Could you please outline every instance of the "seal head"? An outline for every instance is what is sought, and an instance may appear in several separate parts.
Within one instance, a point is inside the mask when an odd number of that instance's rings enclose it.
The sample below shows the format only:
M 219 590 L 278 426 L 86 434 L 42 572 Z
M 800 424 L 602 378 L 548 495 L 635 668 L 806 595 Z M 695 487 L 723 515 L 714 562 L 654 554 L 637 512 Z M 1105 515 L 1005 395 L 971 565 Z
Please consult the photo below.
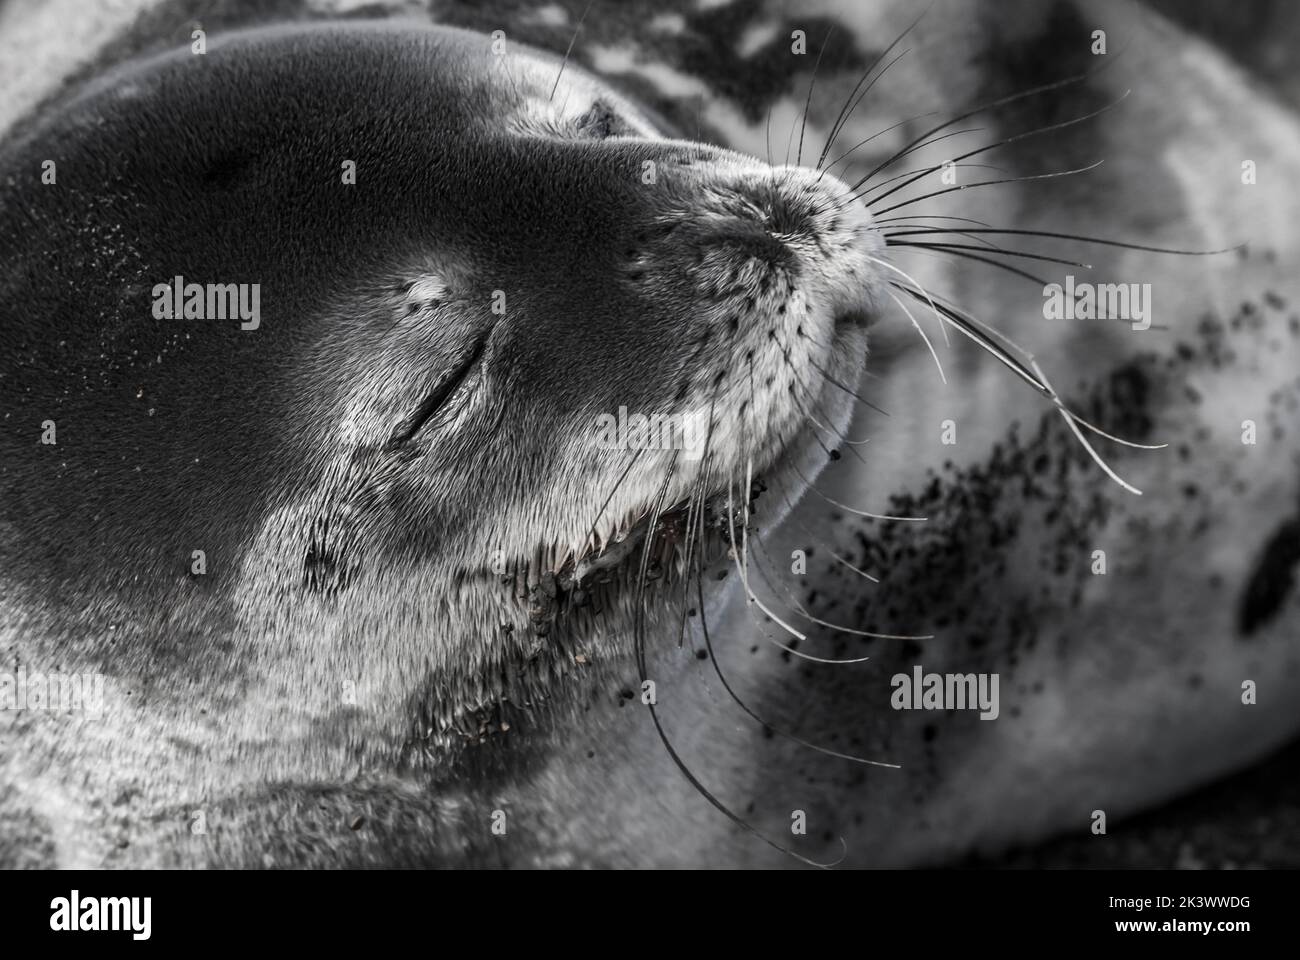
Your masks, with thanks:
M 279 779 L 406 765 L 445 769 L 485 708 L 546 702 L 578 657 L 626 651 L 656 574 L 686 571 L 692 542 L 740 535 L 756 478 L 777 492 L 765 520 L 773 522 L 820 467 L 854 400 L 847 389 L 864 360 L 879 240 L 866 213 L 836 178 L 664 136 L 632 104 L 589 76 L 544 54 L 498 55 L 490 38 L 454 30 L 349 24 L 257 30 L 216 39 L 202 58 L 180 51 L 116 68 L 32 121 L 0 156 L 7 177 L 0 192 L 0 304 L 5 315 L 5 570 L 38 656 L 104 670 L 150 702 L 157 729 L 199 731 L 221 716 L 223 746 L 185 775 L 215 789 L 237 769 Z M 657 419 L 692 425 L 685 443 L 608 436 L 609 426 Z M 649 622 L 660 628 L 682 614 L 650 602 Z M 57 185 L 40 183 L 44 159 L 57 161 Z M 55 445 L 37 442 L 47 421 L 58 431 Z

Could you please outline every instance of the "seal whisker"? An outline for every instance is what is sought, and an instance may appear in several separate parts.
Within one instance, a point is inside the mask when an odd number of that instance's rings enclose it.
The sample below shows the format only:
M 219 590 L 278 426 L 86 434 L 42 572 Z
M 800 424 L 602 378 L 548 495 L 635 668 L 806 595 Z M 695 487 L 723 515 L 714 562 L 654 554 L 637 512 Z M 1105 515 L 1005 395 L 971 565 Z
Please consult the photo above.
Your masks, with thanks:
M 1010 366 L 1055 405 L 1063 409 L 1073 420 L 1086 429 L 1102 437 L 1132 448 L 1153 450 L 1167 448 L 1168 444 L 1143 444 L 1112 435 L 1086 420 L 1070 409 L 1056 396 L 1046 389 L 1035 375 L 1027 369 L 1022 373 L 1017 364 L 1001 351 L 991 350 L 998 359 Z M 922 302 L 939 304 L 941 315 L 950 320 L 958 317 L 967 322 L 982 328 L 1018 352 L 1029 361 L 1033 356 L 1000 332 L 957 309 L 944 297 L 934 294 Z M 989 346 L 979 331 L 973 332 L 959 325 L 960 329 L 987 350 Z M 908 294 L 915 299 L 922 299 L 917 291 L 909 289 L 897 283 L 891 283 L 895 288 Z
M 747 560 L 743 565 L 740 558 L 746 554 L 746 531 L 743 525 L 741 546 L 736 545 L 734 522 L 735 509 L 732 500 L 732 484 L 728 483 L 728 524 L 732 548 L 730 553 L 748 600 L 787 632 L 800 641 L 806 641 L 808 637 L 786 622 L 760 599 L 750 584 L 747 572 Z M 824 658 L 805 653 L 778 640 L 767 633 L 749 611 L 751 618 L 765 641 L 792 655 L 808 661 L 830 665 L 845 665 L 861 662 L 866 658 L 842 659 Z
M 821 165 L 839 133 L 857 107 L 873 87 L 896 62 L 910 50 L 903 50 L 891 60 L 854 100 L 858 90 L 875 69 L 911 32 L 928 14 L 933 5 L 932 1 L 876 58 L 868 67 L 846 99 L 845 106 L 840 110 L 818 158 L 817 169 L 822 169 Z
M 801 398 L 795 388 L 796 384 L 792 383 L 789 392 L 802 416 L 817 427 L 832 437 L 839 444 L 847 444 L 851 453 L 865 464 L 865 460 L 855 446 L 839 434 L 831 427 L 823 423 L 804 406 L 804 401 L 809 398 Z M 827 457 L 832 460 L 839 460 L 838 449 L 826 449 Z
M 910 640 L 916 641 L 934 639 L 935 635 L 931 634 L 921 635 L 898 635 L 864 631 L 825 621 L 814 616 L 797 600 L 792 592 L 783 588 L 780 593 L 784 594 L 789 605 L 804 618 L 815 624 L 840 632 L 873 639 Z M 778 591 L 765 571 L 757 554 L 754 555 L 755 566 L 764 582 L 775 595 Z M 857 660 L 849 660 L 837 661 L 843 663 L 864 662 L 872 658 L 864 657 Z
M 867 190 L 895 183 L 918 173 L 930 172 L 922 168 L 913 168 L 878 182 Z M 953 162 L 951 167 L 966 169 L 986 169 L 1001 173 L 1007 172 L 1005 168 L 990 164 L 983 163 Z M 864 202 L 865 191 L 864 194 L 852 194 L 837 204 L 837 209 L 843 209 L 857 202 Z M 958 131 L 962 133 L 971 132 L 979 128 L 973 128 L 969 131 Z
M 775 622 L 799 640 L 807 640 L 805 636 L 783 621 L 762 602 L 753 591 L 741 562 L 741 547 L 737 544 L 735 536 L 733 492 L 732 491 L 733 483 L 729 481 L 727 491 L 727 503 L 728 527 L 731 547 L 730 555 L 739 576 L 747 597 Z M 784 649 L 788 649 L 778 642 L 772 641 Z
M 881 71 L 880 75 L 873 79 L 861 93 L 854 98 L 858 89 L 858 85 L 850 92 L 849 97 L 833 125 L 814 168 L 820 172 L 819 183 L 828 168 L 822 166 L 826 156 L 843 126 L 884 73 L 910 51 L 910 48 L 902 51 L 893 58 Z M 886 55 L 892 47 L 902 39 L 901 35 L 881 56 Z M 880 60 L 879 56 L 872 66 L 868 68 L 868 74 Z M 841 155 L 840 159 L 852 152 L 856 146 L 846 153 Z M 858 82 L 859 86 L 866 78 L 866 74 Z
M 831 36 L 834 31 L 833 24 L 828 30 L 820 49 L 813 69 L 800 125 L 800 135 L 796 162 L 800 166 L 807 118 L 811 102 L 812 95 L 816 80 L 818 70 Z
M 1031 282 L 1038 286 L 1043 287 L 1048 286 L 1048 281 L 1041 277 L 1013 265 L 990 259 L 973 253 L 953 250 L 940 250 L 921 245 L 910 245 L 915 249 L 930 253 L 939 256 L 946 255 L 981 263 L 997 268 Z M 888 245 L 903 247 L 905 244 L 890 244 Z
M 1184 256 L 1209 256 L 1236 252 L 1245 248 L 1247 244 L 1239 244 L 1231 247 L 1212 250 L 1185 250 L 1132 243 L 1078 234 L 1061 233 L 1031 229 L 1017 229 L 995 228 L 987 224 L 981 224 L 981 229 L 967 229 L 961 232 L 967 235 L 977 235 L 981 234 L 1022 236 L 1060 239 L 1138 251 Z M 941 228 L 918 227 L 892 231 L 888 236 L 902 236 L 955 233 Z M 891 221 L 887 220 L 875 220 L 877 224 Z M 947 217 L 931 219 L 962 219 Z M 890 218 L 896 220 L 906 218 Z
M 703 532 L 701 520 L 703 514 L 705 479 L 708 466 L 708 454 L 702 459 L 700 474 L 689 496 L 684 524 L 686 539 L 682 566 L 683 576 L 683 593 L 678 634 L 678 647 L 683 647 L 689 613 L 690 591 L 689 592 L 691 562 L 695 558 L 693 548 L 696 537 L 696 527 L 700 527 L 701 540 Z
M 794 504 L 783 490 L 783 496 L 790 510 L 790 516 L 805 534 L 812 540 L 815 545 L 824 550 L 834 559 L 858 575 L 875 584 L 879 584 L 880 580 L 876 577 L 859 568 L 844 558 L 840 556 L 823 540 L 817 536 L 804 524 L 797 517 L 794 511 Z
M 953 229 L 945 234 L 977 242 L 981 246 L 969 248 L 991 253 L 1006 252 L 1006 248 L 986 238 L 961 230 Z M 890 239 L 896 236 L 907 236 L 907 232 L 891 231 L 882 231 L 882 236 L 886 241 L 887 246 L 899 246 L 903 244 L 889 243 Z M 938 249 L 928 243 L 911 243 L 911 247 L 930 249 Z M 952 241 L 942 241 L 946 243 Z
M 890 416 L 887 412 L 873 403 L 867 400 L 851 388 L 841 382 L 815 360 L 810 357 L 809 362 L 814 368 L 818 370 L 827 381 L 862 404 L 883 416 Z
M 838 860 L 827 862 L 815 861 L 779 844 L 758 830 L 720 801 L 698 778 L 681 757 L 668 737 L 658 713 L 657 704 L 652 698 L 647 704 L 657 735 L 673 763 L 695 790 L 726 817 L 773 848 L 811 866 L 829 868 L 842 861 L 847 854 L 847 845 L 841 837 L 843 852 Z M 639 676 L 643 686 L 649 680 L 645 651 L 644 622 L 644 609 L 639 596 L 634 621 L 634 652 L 637 662 Z M 656 505 L 656 512 L 662 508 L 672 471 L 671 463 Z M 643 557 L 643 568 L 648 554 L 648 548 Z M 643 595 L 644 580 L 641 585 Z M 674 454 L 673 463 L 677 460 Z
M 823 416 L 827 416 L 826 408 L 819 404 L 811 386 L 801 379 L 800 373 L 787 355 L 785 359 L 793 376 L 798 378 L 798 383 L 803 389 L 803 399 L 808 402 Z M 808 418 L 842 444 L 847 444 L 851 447 L 871 443 L 871 437 L 864 437 L 860 440 L 851 440 L 835 429 L 817 419 L 812 414 L 805 414 Z M 801 326 L 794 330 L 794 336 L 801 337 L 827 353 L 831 352 L 831 347 L 809 334 Z M 778 339 L 776 345 L 781 345 Z
M 1100 455 L 1095 450 L 1080 430 L 1074 418 L 1066 407 L 1059 401 L 1059 397 L 1051 386 L 1035 359 L 1030 361 L 1032 367 L 1049 391 L 1068 427 L 1082 445 L 1089 455 L 1103 471 L 1109 477 L 1123 488 L 1136 495 L 1141 496 L 1143 492 L 1119 477 Z
M 1016 183 L 1036 182 L 1085 173 L 1097 168 L 1103 164 L 1103 159 L 1082 167 L 1040 174 L 998 179 L 953 186 L 902 201 L 872 213 L 887 213 L 927 199 L 958 191 L 980 187 Z
M 822 169 L 823 174 L 844 160 L 861 147 L 897 128 L 924 118 L 936 115 L 938 111 L 929 111 L 924 113 L 913 115 L 888 126 L 865 138 L 857 143 L 847 151 L 841 154 Z
M 739 569 L 744 587 L 752 601 L 774 621 L 790 629 L 766 607 L 762 603 L 750 588 L 748 576 L 748 541 L 749 517 L 748 512 L 749 492 L 752 488 L 752 457 L 747 461 L 746 484 L 746 497 L 743 510 L 742 535 L 740 555 L 745 561 Z M 871 658 L 829 659 L 806 654 L 778 641 L 764 633 L 764 638 L 788 653 L 815 662 L 836 665 L 863 662 Z M 886 639 L 928 639 L 928 637 L 897 636 L 881 634 L 862 633 L 861 635 L 878 637 Z M 808 619 L 826 626 L 834 626 L 811 616 L 796 603 L 795 608 Z M 771 591 L 777 593 L 760 567 L 760 575 Z M 734 527 L 731 532 L 734 559 L 735 552 Z M 734 510 L 730 509 L 730 488 L 729 484 L 729 519 L 734 516 Z M 806 640 L 805 636 L 794 632 L 795 636 L 802 640 Z M 783 490 L 783 495 L 788 503 L 789 499 Z M 756 537 L 761 546 L 761 538 Z M 761 630 L 761 624 L 755 623 Z
M 658 716 L 656 704 L 648 704 L 656 732 L 674 764 L 692 786 L 716 809 L 733 822 L 774 849 L 808 865 L 822 869 L 828 869 L 837 865 L 847 856 L 847 845 L 841 836 L 840 841 L 843 849 L 840 857 L 832 861 L 822 862 L 816 861 L 776 842 L 758 830 L 724 804 L 698 779 L 681 758 L 669 739 Z M 644 669 L 642 674 L 644 683 Z
M 849 187 L 850 197 L 841 204 L 841 208 L 854 200 L 862 201 L 866 194 L 881 186 L 901 180 L 909 176 L 923 175 L 933 171 L 927 168 L 912 170 L 873 184 L 868 183 L 877 174 L 873 172 L 863 176 Z M 950 132 L 913 146 L 894 155 L 883 167 L 877 168 L 877 172 L 882 172 L 912 153 L 951 138 L 985 131 L 986 127 L 971 127 Z
M 658 714 L 657 704 L 653 698 L 647 704 L 656 732 L 670 759 L 689 784 L 711 805 L 730 820 L 774 849 L 808 865 L 824 869 L 832 867 L 842 861 L 847 854 L 847 845 L 841 836 L 842 853 L 839 859 L 826 862 L 815 861 L 771 839 L 733 811 L 713 794 L 699 779 L 682 758 L 669 738 Z M 645 652 L 644 635 L 636 629 L 637 622 L 644 624 L 643 617 L 638 616 L 634 622 L 634 655 L 637 661 L 638 675 L 643 686 L 649 679 Z M 671 469 L 661 492 L 660 505 L 667 488 L 667 481 L 671 476 Z M 701 588 L 700 593 L 701 618 L 705 616 Z
M 1135 449 L 1150 450 L 1165 449 L 1169 447 L 1169 443 L 1153 444 L 1144 444 L 1122 438 L 1111 434 L 1085 420 L 1069 409 L 1058 398 L 1054 401 L 1056 406 L 1065 411 L 1071 420 L 1093 433 L 1118 444 Z
M 674 451 L 657 494 L 653 500 L 650 527 L 651 534 L 647 536 L 643 547 L 636 577 L 632 627 L 633 649 L 643 686 L 648 678 L 648 670 L 646 656 L 646 607 L 645 598 L 648 566 L 654 538 L 653 533 L 663 509 L 678 454 Z M 653 702 L 649 704 L 653 713 L 654 707 Z
M 589 0 L 580 17 L 564 54 L 551 91 L 547 102 L 552 101 L 574 46 L 587 16 L 595 0 Z
M 990 255 L 1014 257 L 1071 266 L 1089 270 L 1094 269 L 1092 264 L 1049 255 L 997 247 L 990 249 L 986 247 L 944 242 L 928 242 L 924 243 L 889 239 L 887 234 L 886 245 L 891 246 L 920 248 L 941 251 L 986 251 Z
M 907 294 L 919 302 L 927 304 L 949 323 L 988 352 L 1036 389 L 1042 396 L 1049 396 L 1048 392 L 1031 370 L 1010 354 L 1008 350 L 994 343 L 994 338 L 1003 342 L 1009 348 L 1024 356 L 1029 356 L 1028 352 L 1006 336 L 941 298 L 895 281 L 890 281 L 889 285 Z
M 801 415 L 815 426 L 824 429 L 834 438 L 834 432 L 821 426 L 820 422 L 804 408 L 796 390 L 796 383 L 793 379 L 788 387 L 787 392 L 795 403 Z M 829 461 L 839 459 L 838 451 L 833 450 L 822 440 L 819 432 L 815 429 L 812 436 Z
M 885 260 L 867 255 L 868 260 L 901 276 L 911 284 L 917 290 L 921 292 L 939 320 L 940 329 L 947 347 L 951 346 L 942 320 L 939 315 L 937 308 L 933 300 L 923 286 L 917 280 L 895 265 Z
M 741 529 L 742 545 L 741 557 L 747 581 L 748 571 L 748 550 L 749 506 L 753 495 L 753 465 L 752 455 L 746 457 L 745 495 L 742 505 L 742 516 L 743 520 Z
M 1069 423 L 1072 431 L 1080 440 L 1089 454 L 1100 463 L 1100 458 L 1076 427 L 1081 426 L 1099 435 L 1131 447 L 1142 449 L 1162 449 L 1168 444 L 1145 445 L 1115 437 L 1088 422 L 1073 412 L 1047 383 L 1041 369 L 1032 355 L 999 332 L 970 315 L 944 302 L 943 298 L 934 298 L 927 295 L 926 300 L 938 310 L 941 315 L 1033 386 L 1041 394 L 1056 406 Z M 1028 368 L 993 343 L 990 334 L 1003 341 L 1027 359 Z M 1114 474 L 1107 465 L 1101 464 L 1105 472 L 1124 488 L 1140 495 L 1140 492 Z M 918 300 L 922 299 L 919 292 L 892 281 L 890 285 Z
M 876 203 L 930 174 L 945 168 L 950 163 L 954 163 L 1018 141 L 1067 128 L 1088 121 L 1116 107 L 1128 97 L 1131 91 L 1126 90 L 1122 95 L 1097 110 L 1056 123 L 1047 125 L 1012 135 L 999 141 L 977 148 L 919 172 L 911 179 L 893 187 L 884 193 L 871 199 L 867 204 Z
M 646 448 L 638 448 L 616 481 L 592 522 L 591 529 L 588 536 L 588 541 L 595 545 L 597 534 L 597 527 L 602 516 L 620 487 Z M 575 580 L 580 580 L 584 572 L 580 563 L 575 569 Z
M 947 386 L 947 379 L 936 351 L 931 341 L 909 309 L 894 293 L 887 291 L 890 297 L 904 313 L 922 338 L 936 365 L 942 382 Z M 941 321 L 940 330 L 944 329 Z
M 875 520 L 897 522 L 927 522 L 928 517 L 882 515 L 865 511 L 851 507 L 833 499 L 816 489 L 812 482 L 800 471 L 796 465 L 791 464 L 791 468 L 805 483 L 809 490 L 831 505 L 855 515 Z
M 904 223 L 908 221 L 927 220 L 943 220 L 973 224 L 983 227 L 990 227 L 991 225 L 983 221 L 965 217 L 937 215 L 912 214 L 889 218 L 873 218 L 873 222 L 878 226 L 887 223 Z M 917 227 L 924 226 L 917 223 Z
M 682 617 L 679 629 L 679 648 L 683 642 L 689 605 L 689 575 L 694 545 L 698 541 L 703 552 L 703 520 L 707 483 L 712 467 L 711 450 L 716 402 L 719 384 L 715 383 L 710 403 L 709 417 L 697 481 L 688 504 L 685 524 L 686 534 L 686 544 L 684 562 Z M 698 539 L 695 532 L 698 526 L 699 530 Z
M 776 342 L 782 354 L 783 362 L 790 371 L 792 379 L 787 391 L 804 418 L 827 433 L 835 442 L 846 442 L 844 438 L 834 429 L 824 424 L 805 407 L 796 387 L 802 387 L 809 401 L 820 411 L 824 413 L 813 397 L 811 389 L 802 379 L 799 371 L 789 354 L 788 350 L 774 334 L 770 334 L 771 339 Z M 840 456 L 837 450 L 832 450 L 822 443 L 819 436 L 814 431 L 814 437 L 830 460 L 838 460 Z M 865 464 L 865 460 L 853 444 L 848 448 L 857 458 Z
M 497 59 L 500 63 L 509 81 L 514 93 L 516 101 L 522 102 L 523 98 L 520 92 L 517 84 L 510 70 L 508 62 L 509 52 L 498 55 Z
M 723 673 L 713 648 L 705 616 L 701 614 L 701 630 L 709 659 L 722 686 L 735 703 L 751 718 L 777 735 L 822 754 L 866 765 L 895 769 L 900 769 L 901 765 L 894 763 L 869 759 L 832 750 L 807 741 L 768 722 L 748 706 L 734 690 Z M 696 582 L 699 605 L 703 610 L 702 577 L 697 577 Z
M 1031 97 L 1061 89 L 1069 85 L 1082 82 L 1089 77 L 1087 72 L 1038 86 L 988 102 L 952 118 L 934 127 L 918 136 L 889 158 L 881 162 L 861 180 L 859 184 L 868 182 L 878 173 L 887 168 L 908 152 L 922 144 L 934 134 L 983 112 L 1023 100 Z

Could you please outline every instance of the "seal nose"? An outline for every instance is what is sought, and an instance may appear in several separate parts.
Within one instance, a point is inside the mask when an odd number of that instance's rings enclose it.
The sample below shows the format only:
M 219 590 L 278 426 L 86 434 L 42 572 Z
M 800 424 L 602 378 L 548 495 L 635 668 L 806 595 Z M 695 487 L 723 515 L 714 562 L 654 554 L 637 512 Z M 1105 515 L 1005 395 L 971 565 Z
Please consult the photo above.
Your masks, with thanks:
M 767 222 L 758 219 L 738 217 L 731 217 L 706 225 L 695 238 L 702 249 L 725 248 L 738 257 L 754 259 L 773 267 L 786 263 L 792 255 L 785 243 L 775 235 Z
M 821 249 L 824 241 L 835 234 L 841 223 L 839 198 L 808 171 L 780 168 L 759 167 L 735 172 L 721 182 L 707 183 L 703 187 L 705 215 L 711 226 L 708 232 L 711 237 L 739 251 L 772 264 L 785 263 L 795 252 Z
M 808 235 L 816 230 L 816 217 L 819 207 L 813 198 L 800 194 L 792 194 L 786 186 L 773 181 L 761 182 L 749 186 L 752 201 L 761 213 L 764 226 L 774 235 L 791 237 Z

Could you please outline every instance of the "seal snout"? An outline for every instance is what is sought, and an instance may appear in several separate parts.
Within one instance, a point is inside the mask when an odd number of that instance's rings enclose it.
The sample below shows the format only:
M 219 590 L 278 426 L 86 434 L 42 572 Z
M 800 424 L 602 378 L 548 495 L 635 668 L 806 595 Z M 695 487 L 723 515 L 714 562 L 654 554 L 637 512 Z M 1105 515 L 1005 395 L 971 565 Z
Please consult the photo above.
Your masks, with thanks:
M 701 225 L 700 240 L 730 243 L 747 251 L 764 255 L 773 263 L 783 262 L 801 244 L 820 245 L 840 224 L 837 199 L 816 185 L 809 186 L 781 171 L 761 167 L 703 181 L 688 221 Z
M 706 303 L 738 302 L 745 318 L 780 317 L 789 309 L 823 318 L 829 332 L 851 327 L 864 328 L 875 311 L 883 242 L 870 216 L 847 185 L 830 175 L 800 167 L 771 167 L 755 159 L 722 153 L 691 165 L 686 195 L 677 194 L 674 207 L 660 213 L 659 222 L 666 230 L 638 264 L 641 269 L 647 261 L 689 282 L 696 296 Z

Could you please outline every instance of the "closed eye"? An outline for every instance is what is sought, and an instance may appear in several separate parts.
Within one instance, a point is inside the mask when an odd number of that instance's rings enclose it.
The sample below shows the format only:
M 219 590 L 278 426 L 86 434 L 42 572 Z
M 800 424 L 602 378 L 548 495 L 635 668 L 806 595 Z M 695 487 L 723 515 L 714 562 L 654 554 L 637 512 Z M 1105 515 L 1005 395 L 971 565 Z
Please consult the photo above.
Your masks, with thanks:
M 386 449 L 394 450 L 405 444 L 424 426 L 429 422 L 467 379 L 482 358 L 492 328 L 488 327 L 470 347 L 460 364 L 446 374 L 443 378 L 415 409 L 394 427 L 386 444 Z

